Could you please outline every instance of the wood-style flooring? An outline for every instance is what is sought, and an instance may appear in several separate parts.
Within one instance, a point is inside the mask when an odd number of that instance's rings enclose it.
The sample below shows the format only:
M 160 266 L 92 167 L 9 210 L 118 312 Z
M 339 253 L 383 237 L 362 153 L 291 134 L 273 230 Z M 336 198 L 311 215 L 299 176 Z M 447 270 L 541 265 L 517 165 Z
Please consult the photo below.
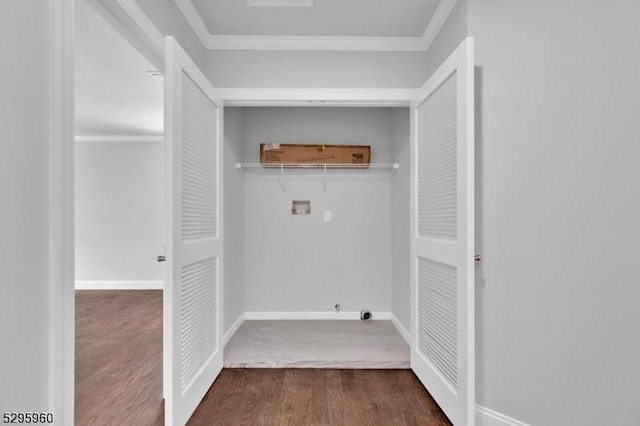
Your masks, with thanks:
M 289 369 L 224 369 L 189 421 L 189 425 L 403 425 L 451 425 L 411 370 L 381 370 Z M 162 292 L 153 290 L 133 291 L 90 291 L 76 291 L 76 376 L 75 425 L 80 426 L 96 425 L 101 426 L 159 426 L 163 424 L 164 409 L 162 398 Z
M 162 386 L 162 290 L 123 290 L 119 291 L 77 290 L 76 296 L 75 398 L 75 426 L 93 426 L 162 425 L 164 416 Z
M 223 426 L 248 425 L 277 426 L 284 425 L 299 426 L 324 425 L 365 426 L 420 425 L 447 426 L 451 424 L 415 376 L 411 370 L 365 370 L 293 369 L 224 369 L 191 418 L 187 425 L 219 425 Z

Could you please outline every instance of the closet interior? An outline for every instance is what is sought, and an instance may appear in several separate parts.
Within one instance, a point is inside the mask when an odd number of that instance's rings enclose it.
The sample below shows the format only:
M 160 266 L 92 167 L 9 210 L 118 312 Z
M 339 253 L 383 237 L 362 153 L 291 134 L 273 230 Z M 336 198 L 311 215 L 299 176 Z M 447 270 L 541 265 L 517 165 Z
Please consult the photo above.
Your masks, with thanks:
M 267 107 L 225 107 L 223 161 L 224 253 L 223 326 L 225 334 L 225 366 L 230 367 L 409 368 L 408 335 L 410 316 L 409 243 L 409 157 L 410 116 L 408 107 L 366 107 L 271 106 Z M 371 150 L 371 166 L 358 168 L 306 167 L 263 167 L 259 164 L 261 143 L 283 144 L 369 145 Z M 360 320 L 362 310 L 371 312 L 372 321 Z

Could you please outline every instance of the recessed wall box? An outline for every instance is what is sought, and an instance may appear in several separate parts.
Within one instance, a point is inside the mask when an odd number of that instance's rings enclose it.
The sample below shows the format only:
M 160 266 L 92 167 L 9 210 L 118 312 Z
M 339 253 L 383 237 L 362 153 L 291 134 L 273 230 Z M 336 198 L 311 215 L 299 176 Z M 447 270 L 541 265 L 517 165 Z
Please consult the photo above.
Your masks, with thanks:
M 291 209 L 292 215 L 310 215 L 311 213 L 310 202 L 309 200 L 293 200 L 292 203 L 292 207 Z

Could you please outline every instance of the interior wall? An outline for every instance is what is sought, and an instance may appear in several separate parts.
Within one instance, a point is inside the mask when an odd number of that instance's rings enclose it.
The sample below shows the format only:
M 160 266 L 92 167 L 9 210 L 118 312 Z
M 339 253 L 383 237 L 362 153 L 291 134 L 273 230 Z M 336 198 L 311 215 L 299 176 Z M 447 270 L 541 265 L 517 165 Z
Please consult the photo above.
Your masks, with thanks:
M 299 51 L 211 50 L 206 52 L 204 70 L 208 78 L 216 87 L 253 88 L 391 88 L 419 87 L 425 79 L 424 69 L 428 68 L 426 52 L 381 52 Z
M 640 234 L 640 187 L 638 177 L 640 128 L 636 125 L 640 108 L 640 25 L 640 4 L 637 0 L 537 2 L 487 0 L 470 4 L 470 33 L 476 37 L 477 127 L 476 138 L 478 158 L 478 251 L 483 257 L 477 280 L 477 402 L 532 425 L 637 425 L 640 418 L 637 385 L 640 374 L 640 335 L 636 329 L 640 321 L 640 269 L 636 266 Z
M 411 302 L 410 295 L 411 291 L 410 272 L 410 154 L 410 108 L 392 108 L 391 113 L 391 128 L 392 134 L 391 161 L 399 164 L 399 169 L 392 174 L 391 185 L 391 227 L 392 281 L 391 310 L 405 330 L 410 333 Z
M 236 170 L 235 163 L 242 161 L 244 154 L 244 112 L 242 108 L 224 107 L 224 132 L 225 136 L 224 155 L 224 254 L 223 330 L 226 333 L 244 312 L 245 300 L 244 253 L 244 186 L 243 175 Z
M 75 190 L 76 252 L 76 282 L 110 281 L 134 288 L 142 281 L 162 282 L 164 269 L 155 258 L 162 253 L 163 237 L 164 186 L 163 143 L 159 141 L 150 142 L 132 141 L 105 141 L 97 142 L 76 142 L 75 162 L 76 166 Z
M 344 312 L 366 310 L 390 312 L 391 278 L 390 171 L 328 171 L 327 190 L 323 191 L 321 171 L 303 173 L 287 170 L 286 192 L 282 191 L 277 181 L 278 173 L 244 171 L 245 181 L 245 248 L 246 310 L 264 312 L 333 312 L 337 302 Z M 372 145 L 372 162 L 389 162 L 391 152 L 390 111 L 384 108 L 247 108 L 245 112 L 245 162 L 258 162 L 260 142 L 347 144 Z M 295 216 L 291 214 L 291 200 L 311 200 L 311 216 Z M 324 222 L 324 211 L 332 211 L 332 222 Z
M 0 355 L 0 412 L 49 412 L 49 294 L 48 257 L 49 235 L 49 137 L 50 128 L 48 95 L 51 88 L 50 73 L 52 8 L 49 1 L 8 0 L 0 2 L 0 55 L 3 59 L 0 71 L 0 139 L 3 143 L 0 158 L 0 193 L 2 204 L 0 211 L 0 301 L 0 335 L 3 343 Z
M 274 87 L 291 88 L 299 87 L 310 88 L 408 88 L 421 86 L 442 61 L 467 35 L 467 0 L 459 0 L 430 48 L 427 52 L 372 52 L 346 51 L 286 51 L 210 50 L 206 52 L 204 60 L 205 73 L 216 87 L 252 88 L 270 88 Z

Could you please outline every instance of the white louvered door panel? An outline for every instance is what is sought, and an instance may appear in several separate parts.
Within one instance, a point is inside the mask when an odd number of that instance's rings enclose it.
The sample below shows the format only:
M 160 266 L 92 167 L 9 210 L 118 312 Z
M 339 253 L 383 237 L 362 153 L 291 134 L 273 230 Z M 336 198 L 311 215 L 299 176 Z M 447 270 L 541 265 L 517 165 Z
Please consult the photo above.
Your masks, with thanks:
M 164 301 L 164 366 L 165 425 L 185 425 L 222 368 L 221 327 L 222 276 L 221 196 L 222 102 L 215 97 L 214 89 L 197 67 L 172 37 L 167 37 L 165 45 L 165 70 L 166 208 L 166 251 Z
M 412 338 L 411 365 L 416 374 L 449 418 L 455 425 L 473 426 L 475 421 L 474 275 L 474 129 L 473 38 L 467 38 L 424 85 L 411 107 L 411 168 L 411 227 L 412 231 L 411 252 L 412 308 Z

